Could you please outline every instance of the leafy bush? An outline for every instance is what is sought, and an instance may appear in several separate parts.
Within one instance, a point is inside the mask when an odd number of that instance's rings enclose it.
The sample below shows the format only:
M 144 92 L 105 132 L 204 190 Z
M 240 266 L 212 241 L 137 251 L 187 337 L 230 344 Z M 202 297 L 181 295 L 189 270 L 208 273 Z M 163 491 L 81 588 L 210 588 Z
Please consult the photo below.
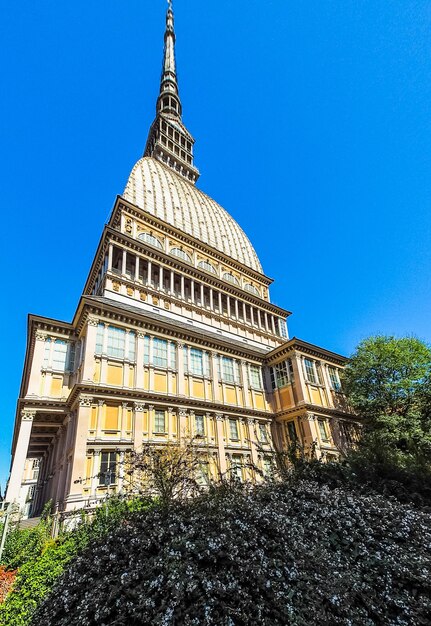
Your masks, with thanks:
M 63 534 L 55 540 L 47 538 L 41 550 L 36 550 L 33 557 L 25 560 L 19 570 L 12 591 L 0 607 L 0 625 L 5 626 L 24 626 L 30 623 L 33 614 L 43 599 L 50 591 L 70 561 L 92 541 L 97 540 L 103 540 L 104 535 L 126 522 L 127 516 L 149 506 L 149 502 L 142 499 L 133 499 L 126 501 L 120 498 L 113 498 L 96 510 L 94 516 L 91 520 L 83 516 L 80 523 L 75 530 Z M 37 526 L 33 531 L 38 536 Z M 21 546 L 20 541 L 13 545 Z M 13 554 L 9 563 L 14 561 Z
M 225 625 L 268 624 L 323 625 L 384 624 L 401 626 L 428 624 L 431 611 L 431 522 L 427 513 L 377 494 L 356 491 L 342 480 L 314 478 L 297 476 L 283 483 L 250 488 L 224 485 L 197 499 L 135 514 L 124 524 L 78 556 L 35 615 L 33 624 L 48 626 L 82 626 L 109 624 L 133 626 L 144 624 Z

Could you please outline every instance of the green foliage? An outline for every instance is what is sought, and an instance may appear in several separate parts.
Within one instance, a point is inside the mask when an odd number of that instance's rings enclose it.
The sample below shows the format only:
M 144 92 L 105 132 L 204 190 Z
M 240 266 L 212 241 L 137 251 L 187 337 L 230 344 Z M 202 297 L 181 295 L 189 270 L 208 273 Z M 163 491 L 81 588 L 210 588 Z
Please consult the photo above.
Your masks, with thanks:
M 128 516 L 149 507 L 150 502 L 141 498 L 125 500 L 119 497 L 113 497 L 102 506 L 96 510 L 92 518 L 83 515 L 78 526 L 72 531 L 63 533 L 55 540 L 50 539 L 50 535 L 46 533 L 46 522 L 42 521 L 37 528 L 25 532 L 30 536 L 35 535 L 39 539 L 29 542 L 35 547 L 32 556 L 30 548 L 25 554 L 25 558 L 20 557 L 21 565 L 16 578 L 13 590 L 0 607 L 0 625 L 5 626 L 24 626 L 30 623 L 33 614 L 43 599 L 50 591 L 70 561 L 90 543 L 97 540 L 101 540 L 110 532 L 124 524 Z M 19 549 L 21 545 L 21 541 L 11 544 L 9 564 L 18 560 L 18 554 L 22 555 L 24 551 Z M 12 545 L 17 545 L 19 552 L 13 556 Z
M 364 421 L 364 432 L 358 454 L 364 457 L 363 462 L 397 467 L 409 470 L 422 466 L 424 470 L 428 467 L 431 449 L 431 348 L 416 338 L 401 338 L 378 336 L 364 340 L 359 345 L 343 373 L 343 388 L 352 407 Z

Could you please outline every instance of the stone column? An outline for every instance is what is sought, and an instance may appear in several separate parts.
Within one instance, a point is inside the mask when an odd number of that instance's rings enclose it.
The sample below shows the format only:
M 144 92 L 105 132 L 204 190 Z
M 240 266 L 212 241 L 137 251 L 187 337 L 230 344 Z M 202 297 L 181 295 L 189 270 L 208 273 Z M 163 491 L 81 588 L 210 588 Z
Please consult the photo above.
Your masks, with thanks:
M 121 417 L 120 426 L 121 430 L 120 437 L 121 441 L 126 439 L 126 429 L 127 411 L 128 407 L 127 402 L 123 402 L 121 405 Z
M 140 262 L 140 258 L 141 257 L 137 256 L 135 258 L 135 278 L 134 276 L 135 281 L 137 281 L 139 280 Z
M 163 289 L 163 282 L 164 276 L 163 272 L 163 268 L 160 264 L 159 269 L 159 290 L 162 291 Z
M 230 297 L 228 294 L 227 296 L 227 315 L 229 319 L 231 315 L 230 299 Z
M 93 465 L 91 481 L 91 486 L 90 491 L 91 497 L 95 497 L 97 492 L 97 488 L 99 484 L 99 477 L 100 469 L 101 454 L 100 450 L 93 450 Z
M 217 362 L 218 354 L 215 352 L 211 352 L 211 366 L 212 384 L 213 398 L 213 402 L 218 401 L 218 390 L 219 386 L 218 373 Z
M 87 328 L 85 348 L 84 361 L 82 371 L 82 381 L 93 383 L 95 360 L 97 329 L 99 322 L 98 318 L 89 316 L 87 320 Z
M 126 274 L 127 258 L 127 251 L 124 249 L 123 248 L 122 255 L 122 274 L 123 276 Z
M 174 271 L 171 270 L 170 273 L 170 291 L 173 296 L 174 293 L 174 278 L 175 276 Z
M 179 441 L 184 441 L 188 434 L 187 431 L 187 411 L 185 407 L 180 407 L 179 410 L 179 430 L 178 437 Z
M 244 406 L 246 407 L 250 407 L 249 387 L 248 380 L 248 375 L 247 362 L 243 360 L 241 360 L 241 374 L 243 387 L 244 401 Z
M 147 280 L 146 282 L 147 286 L 151 286 L 152 284 L 152 265 L 151 260 L 148 260 L 147 265 Z
M 221 315 L 223 311 L 222 302 L 222 296 L 221 292 L 218 292 L 218 304 L 219 312 Z
M 150 440 L 152 436 L 153 432 L 154 420 L 154 405 L 149 405 L 148 408 L 148 440 Z
M 252 306 L 250 304 L 250 313 L 251 323 L 253 326 L 255 325 L 254 310 Z
M 300 355 L 295 352 L 291 358 L 293 373 L 294 381 L 295 399 L 297 404 L 302 404 L 306 401 L 307 393 L 306 385 L 303 372 L 302 363 L 302 359 Z
M 237 321 L 239 318 L 239 308 L 238 301 L 236 298 L 234 302 L 235 308 L 235 314 Z
M 177 389 L 178 395 L 184 397 L 185 395 L 185 381 L 184 368 L 183 349 L 184 345 L 181 343 L 177 343 L 177 376 L 178 374 Z
M 85 479 L 86 467 L 86 454 L 88 430 L 93 397 L 80 394 L 78 411 L 76 415 L 75 441 L 74 441 L 72 461 L 70 476 L 69 494 L 67 500 L 69 504 L 81 502 L 82 498 L 83 482 L 80 481 Z
M 200 285 L 200 295 L 201 305 L 203 308 L 205 304 L 204 297 L 204 285 L 202 282 Z
M 21 413 L 21 419 L 17 442 L 13 458 L 13 462 L 10 476 L 5 500 L 8 502 L 18 501 L 24 469 L 28 451 L 29 444 L 33 421 L 36 415 L 36 410 L 27 409 L 23 409 Z
M 31 366 L 31 370 L 28 389 L 28 394 L 34 396 L 39 396 L 40 394 L 41 370 L 44 362 L 45 344 L 48 335 L 44 332 L 37 330 L 35 336 L 35 340 L 36 338 L 34 353 Z
M 169 442 L 174 440 L 173 433 L 173 424 L 172 424 L 174 412 L 174 408 L 172 407 L 168 407 L 167 413 L 168 425 L 168 438 Z
M 190 291 L 191 301 L 194 305 L 195 303 L 195 284 L 194 279 L 190 279 Z
M 210 288 L 210 308 L 213 312 L 214 308 L 214 295 L 213 290 L 214 289 Z
M 185 279 L 184 275 L 181 275 L 180 279 L 181 281 L 181 297 L 184 301 L 185 297 Z
M 271 316 L 271 320 L 272 330 L 274 335 L 277 334 L 276 331 L 274 316 L 272 314 Z
M 220 474 L 222 478 L 226 475 L 227 469 L 226 457 L 225 450 L 225 446 L 224 425 L 225 419 L 224 415 L 220 413 L 215 413 L 216 421 L 216 434 L 218 449 L 219 464 Z
M 135 402 L 134 405 L 134 451 L 138 452 L 142 451 L 143 438 L 144 428 L 143 415 L 144 413 L 145 403 L 141 402 Z
M 114 244 L 110 243 L 108 249 L 108 270 L 110 271 L 112 270 L 113 254 L 113 245 Z
M 144 350 L 145 332 L 137 332 L 137 342 L 136 359 L 135 384 L 137 389 L 144 389 L 144 378 L 143 380 L 144 372 Z
M 96 439 L 99 440 L 102 438 L 102 425 L 103 411 L 104 401 L 99 399 L 97 408 L 96 427 Z
M 251 449 L 252 463 L 255 467 L 259 468 L 259 463 L 258 444 L 255 429 L 255 425 L 256 423 L 254 419 L 250 418 L 245 418 L 243 421 L 246 431 L 248 435 L 249 443 Z

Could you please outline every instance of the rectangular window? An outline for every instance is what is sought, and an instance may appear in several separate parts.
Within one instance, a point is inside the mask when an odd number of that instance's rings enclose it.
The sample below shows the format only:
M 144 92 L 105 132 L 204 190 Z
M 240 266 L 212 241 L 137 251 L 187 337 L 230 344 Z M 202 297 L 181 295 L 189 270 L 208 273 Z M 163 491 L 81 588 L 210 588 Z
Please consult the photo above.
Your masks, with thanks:
M 195 418 L 195 432 L 197 436 L 203 436 L 205 435 L 204 424 L 204 419 L 203 415 L 196 415 Z
M 48 338 L 45 340 L 44 357 L 43 366 L 47 367 L 49 366 L 49 362 L 51 345 L 51 340 L 52 339 Z
M 318 423 L 319 431 L 322 441 L 329 441 L 329 437 L 328 428 L 326 420 L 320 420 L 319 418 Z
M 234 360 L 234 379 L 236 384 L 240 384 L 241 381 L 240 366 L 239 362 L 236 360 Z
M 190 348 L 190 362 L 189 371 L 193 374 L 200 376 L 203 376 L 203 355 L 201 350 L 194 348 Z
M 54 346 L 52 362 L 52 367 L 54 370 L 63 371 L 65 370 L 67 354 L 68 350 L 68 343 L 65 341 L 59 339 L 55 339 Z
M 97 355 L 101 355 L 103 350 L 103 342 L 104 330 L 104 326 L 103 324 L 99 324 L 97 328 L 95 354 Z
M 332 389 L 336 391 L 340 391 L 341 387 L 338 371 L 335 367 L 328 367 L 328 371 L 330 382 Z
M 243 477 L 242 468 L 242 459 L 240 455 L 232 455 L 231 468 L 231 477 L 237 480 L 242 481 Z
M 169 344 L 170 356 L 170 367 L 175 370 L 177 369 L 176 354 L 177 354 L 176 350 L 176 346 L 173 342 Z
M 204 352 L 203 354 L 204 360 L 204 377 L 205 375 L 208 379 L 209 378 L 211 377 L 211 373 L 210 356 L 208 352 Z
M 144 338 L 144 365 L 148 365 L 149 364 L 150 344 L 150 337 L 146 335 Z
M 234 368 L 233 359 L 226 357 L 222 357 L 222 365 L 223 379 L 225 382 L 229 382 L 233 383 L 235 381 L 234 374 Z
M 114 484 L 116 481 L 117 459 L 117 454 L 114 450 L 109 452 L 102 452 L 101 457 L 101 462 L 99 478 L 99 485 L 108 486 Z
M 256 389 L 261 389 L 260 367 L 255 365 L 249 365 L 249 380 L 250 386 Z
M 315 368 L 317 373 L 317 377 L 319 384 L 323 385 L 323 379 L 322 375 L 321 366 L 320 362 L 315 361 Z
M 259 426 L 259 438 L 262 443 L 267 443 L 268 441 L 268 436 L 266 426 L 265 424 L 260 423 Z
M 68 348 L 66 363 L 66 367 L 67 371 L 73 372 L 75 368 L 76 343 L 69 343 Z
M 157 338 L 153 338 L 153 362 L 155 367 L 167 368 L 167 341 L 162 339 Z
M 275 369 L 275 374 L 276 384 L 278 388 L 283 387 L 290 383 L 290 373 L 288 361 L 284 361 L 276 365 L 274 369 Z
M 239 438 L 238 428 L 238 424 L 237 420 L 233 419 L 229 419 L 229 427 L 230 439 L 234 440 L 238 440 Z
M 108 328 L 108 343 L 107 350 L 108 356 L 116 358 L 124 359 L 125 353 L 125 330 L 116 327 L 110 326 Z
M 292 421 L 288 422 L 287 423 L 287 429 L 290 442 L 292 443 L 296 442 L 297 438 L 297 435 L 295 423 Z
M 129 334 L 129 353 L 128 357 L 130 361 L 134 362 L 135 361 L 136 351 L 136 335 L 134 331 L 130 331 Z
M 303 364 L 304 362 L 304 372 L 306 380 L 311 383 L 315 384 L 318 382 L 317 381 L 312 360 L 308 359 L 304 359 Z
M 166 433 L 165 428 L 166 424 L 165 423 L 165 411 L 161 410 L 156 410 L 155 412 L 154 423 L 154 432 L 160 434 Z

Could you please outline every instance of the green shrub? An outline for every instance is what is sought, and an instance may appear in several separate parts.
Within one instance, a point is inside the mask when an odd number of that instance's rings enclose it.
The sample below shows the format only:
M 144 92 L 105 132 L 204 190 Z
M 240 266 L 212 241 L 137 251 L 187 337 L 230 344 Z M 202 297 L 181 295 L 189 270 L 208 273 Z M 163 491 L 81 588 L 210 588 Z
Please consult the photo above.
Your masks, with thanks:
M 431 522 L 427 512 L 371 492 L 357 490 L 343 478 L 325 477 L 312 468 L 316 475 L 305 478 L 296 474 L 281 484 L 271 484 L 252 488 L 224 485 L 191 502 L 178 503 L 167 509 L 160 507 L 134 515 L 100 541 L 83 551 L 68 569 L 35 615 L 33 624 L 48 626 L 90 626 L 113 624 L 120 626 L 163 625 L 286 625 L 364 625 L 384 624 L 403 626 L 428 624 L 431 611 Z
M 148 500 L 138 499 L 126 500 L 119 498 L 113 498 L 96 510 L 92 519 L 82 516 L 80 523 L 75 530 L 61 534 L 55 541 L 45 536 L 45 541 L 41 549 L 35 549 L 33 558 L 26 558 L 18 572 L 12 592 L 7 596 L 6 600 L 0 607 L 0 626 L 25 626 L 29 624 L 35 611 L 45 597 L 50 591 L 71 560 L 91 542 L 97 540 L 102 540 L 105 535 L 122 524 L 126 523 L 127 517 L 135 512 L 147 508 L 150 504 Z M 33 530 L 35 535 L 40 536 L 44 532 L 37 527 Z M 17 543 L 12 545 L 21 546 L 21 540 Z M 10 562 L 15 560 L 12 554 Z M 44 526 L 42 521 L 39 526 Z

